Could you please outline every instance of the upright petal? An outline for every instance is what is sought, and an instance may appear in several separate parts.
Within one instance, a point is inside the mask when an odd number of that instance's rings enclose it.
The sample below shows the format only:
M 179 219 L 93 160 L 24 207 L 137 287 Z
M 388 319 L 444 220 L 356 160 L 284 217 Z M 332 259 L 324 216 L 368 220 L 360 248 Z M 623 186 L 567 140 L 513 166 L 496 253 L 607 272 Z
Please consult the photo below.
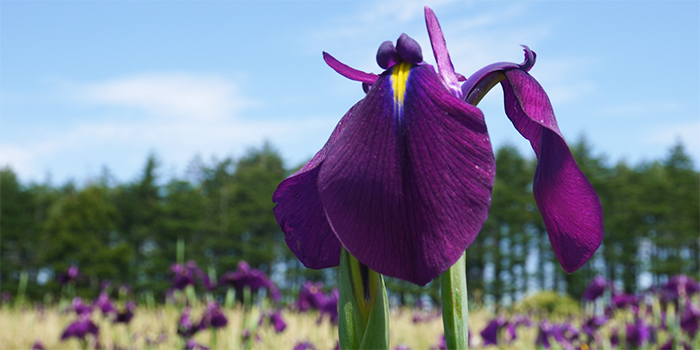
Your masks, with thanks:
M 539 83 L 526 72 L 520 69 L 512 69 L 504 72 L 506 78 L 501 82 L 504 92 L 506 113 L 520 133 L 529 140 L 538 160 L 533 188 L 535 198 L 545 223 L 551 244 L 563 268 L 570 273 L 582 266 L 593 254 L 602 242 L 603 232 L 603 219 L 601 203 L 592 186 L 577 165 L 558 127 L 550 101 Z
M 285 235 L 285 240 L 290 249 L 305 266 L 314 269 L 320 269 L 339 265 L 341 245 L 329 225 L 321 203 L 317 186 L 318 174 L 328 152 L 333 146 L 351 118 L 356 107 L 354 105 L 340 121 L 324 146 L 312 159 L 298 171 L 280 183 L 273 196 L 273 202 L 277 203 L 273 210 L 276 219 Z
M 427 6 L 424 8 L 426 24 L 431 44 L 438 68 L 439 75 L 445 85 L 455 96 L 459 98 L 463 97 L 458 80 L 459 80 L 449 55 L 443 33 L 436 16 L 432 10 Z
M 482 112 L 453 96 L 443 85 L 431 65 L 414 65 L 404 62 L 393 67 L 381 75 L 364 99 L 354 107 L 354 118 L 348 118 L 346 127 L 328 153 L 318 175 L 319 194 L 329 222 L 344 247 L 361 262 L 379 273 L 424 285 L 449 268 L 472 242 L 486 219 L 494 176 L 494 159 Z

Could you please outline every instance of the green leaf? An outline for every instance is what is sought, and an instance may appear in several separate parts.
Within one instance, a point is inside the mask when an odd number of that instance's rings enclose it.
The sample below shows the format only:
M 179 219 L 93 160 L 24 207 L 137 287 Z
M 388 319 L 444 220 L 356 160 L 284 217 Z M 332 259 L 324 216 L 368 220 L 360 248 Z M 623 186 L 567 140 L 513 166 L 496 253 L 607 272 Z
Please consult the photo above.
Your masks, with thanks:
M 339 340 L 341 349 L 389 349 L 389 314 L 387 297 L 383 277 L 376 272 L 368 269 L 365 280 L 363 280 L 361 271 L 364 267 L 351 255 L 344 248 L 341 253 L 339 277 Z
M 447 349 L 468 349 L 468 297 L 467 293 L 466 260 L 466 251 L 456 263 L 440 276 L 440 288 L 444 331 Z

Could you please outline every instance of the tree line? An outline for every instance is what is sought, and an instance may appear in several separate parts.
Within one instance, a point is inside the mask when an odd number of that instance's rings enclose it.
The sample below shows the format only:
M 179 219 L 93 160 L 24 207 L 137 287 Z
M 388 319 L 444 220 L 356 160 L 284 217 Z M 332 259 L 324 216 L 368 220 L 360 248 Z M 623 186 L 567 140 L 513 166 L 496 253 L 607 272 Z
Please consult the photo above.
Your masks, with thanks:
M 283 235 L 272 213 L 272 194 L 280 182 L 298 168 L 286 168 L 279 153 L 268 142 L 237 159 L 212 160 L 210 165 L 195 157 L 184 176 L 166 179 L 161 175 L 157 156 L 149 156 L 140 175 L 132 182 L 116 183 L 107 170 L 99 177 L 82 186 L 70 182 L 57 186 L 47 183 L 22 183 L 10 167 L 0 170 L 0 289 L 15 294 L 23 274 L 27 278 L 26 297 L 32 300 L 42 300 L 61 291 L 56 277 L 72 265 L 78 266 L 84 278 L 76 286 L 79 295 L 95 297 L 103 280 L 129 285 L 137 296 L 147 292 L 161 298 L 171 285 L 170 265 L 177 260 L 177 241 L 184 242 L 186 260 L 193 260 L 206 271 L 215 276 L 235 269 L 238 261 L 243 260 L 271 275 L 286 295 L 294 295 L 304 280 L 322 280 L 333 284 L 335 270 L 316 271 L 303 268 L 286 246 Z M 610 166 L 604 155 L 594 155 L 584 139 L 570 147 L 574 157 L 600 196 L 605 216 L 603 244 L 590 261 L 575 273 L 567 274 L 559 265 L 549 244 L 546 231 L 532 194 L 532 185 L 536 162 L 509 145 L 496 150 L 497 172 L 489 217 L 477 239 L 467 250 L 468 287 L 473 300 L 478 302 L 507 303 L 537 290 L 550 288 L 579 298 L 594 275 L 602 274 L 628 292 L 636 292 L 650 283 L 660 283 L 679 272 L 700 278 L 700 200 L 699 175 L 681 143 L 672 147 L 665 158 L 633 165 L 622 161 Z M 437 282 L 421 288 L 399 280 L 387 279 L 387 288 L 399 302 L 409 303 L 422 293 L 437 298 Z

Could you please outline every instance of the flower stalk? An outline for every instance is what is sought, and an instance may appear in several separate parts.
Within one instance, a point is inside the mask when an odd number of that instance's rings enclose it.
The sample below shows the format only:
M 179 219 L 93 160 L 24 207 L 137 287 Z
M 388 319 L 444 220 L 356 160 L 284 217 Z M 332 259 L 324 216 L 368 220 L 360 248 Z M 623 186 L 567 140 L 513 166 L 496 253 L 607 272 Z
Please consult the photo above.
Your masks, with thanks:
M 456 263 L 440 276 L 440 290 L 442 309 L 442 314 L 445 338 L 447 349 L 468 349 L 469 342 L 468 311 L 467 279 L 466 274 L 466 250 Z

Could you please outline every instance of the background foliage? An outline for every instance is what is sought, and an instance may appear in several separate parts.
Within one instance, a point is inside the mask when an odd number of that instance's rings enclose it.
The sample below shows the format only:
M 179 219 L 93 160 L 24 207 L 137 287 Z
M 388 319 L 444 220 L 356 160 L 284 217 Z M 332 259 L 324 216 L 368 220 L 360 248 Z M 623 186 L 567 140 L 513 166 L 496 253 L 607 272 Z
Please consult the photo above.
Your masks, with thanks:
M 86 275 L 76 286 L 78 295 L 95 298 L 102 280 L 130 284 L 137 296 L 149 291 L 161 299 L 170 285 L 169 265 L 176 261 L 176 241 L 185 241 L 187 260 L 194 260 L 215 275 L 235 269 L 238 260 L 245 260 L 271 275 L 285 293 L 293 294 L 304 279 L 323 280 L 333 284 L 334 270 L 318 271 L 304 269 L 287 248 L 281 231 L 272 214 L 272 195 L 278 184 L 295 170 L 285 166 L 278 152 L 267 142 L 259 148 L 251 149 L 240 159 L 212 160 L 209 165 L 195 157 L 184 177 L 164 178 L 156 156 L 149 156 L 141 173 L 131 182 L 117 184 L 106 169 L 102 176 L 80 185 L 71 182 L 58 186 L 48 183 L 23 184 L 9 167 L 0 171 L 1 196 L 0 285 L 3 290 L 16 294 L 21 273 L 28 274 L 27 297 L 34 300 L 45 298 L 47 288 L 56 296 L 61 289 L 55 278 L 73 263 Z M 565 292 L 578 299 L 593 275 L 603 274 L 628 292 L 635 292 L 645 285 L 662 283 L 670 276 L 681 273 L 700 277 L 699 175 L 681 143 L 672 148 L 664 159 L 631 165 L 622 161 L 610 166 L 604 155 L 593 155 L 585 139 L 572 146 L 574 156 L 602 199 L 605 217 L 605 235 L 603 245 L 592 259 L 577 272 L 566 274 L 556 260 L 532 194 L 535 161 L 522 155 L 513 147 L 502 147 L 496 151 L 497 174 L 489 218 L 479 236 L 468 250 L 467 263 L 471 301 L 500 304 L 520 299 L 529 292 L 548 288 Z M 437 299 L 437 285 L 422 288 L 394 279 L 387 279 L 387 288 L 400 303 L 412 304 L 421 293 Z

